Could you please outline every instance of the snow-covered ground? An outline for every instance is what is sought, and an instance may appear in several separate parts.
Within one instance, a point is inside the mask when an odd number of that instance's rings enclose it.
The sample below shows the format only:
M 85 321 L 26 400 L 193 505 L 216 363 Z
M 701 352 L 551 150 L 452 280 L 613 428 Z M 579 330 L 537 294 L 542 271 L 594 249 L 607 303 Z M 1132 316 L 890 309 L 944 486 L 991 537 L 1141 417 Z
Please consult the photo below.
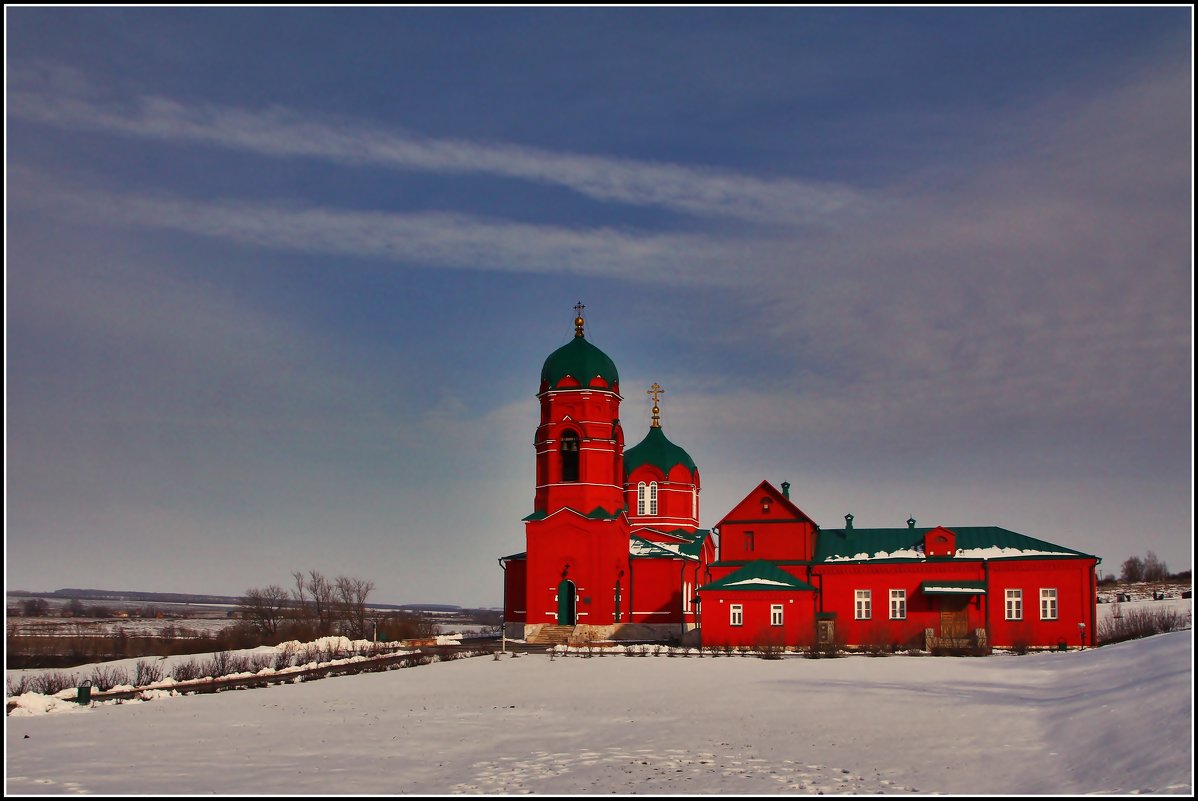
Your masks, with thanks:
M 972 793 L 984 794 L 1191 793 L 1193 785 L 1193 631 L 1182 631 L 1090 650 L 982 658 L 888 657 L 805 658 L 562 656 L 479 657 L 393 671 L 225 693 L 78 707 L 64 713 L 6 718 L 6 793 L 192 794 L 517 793 Z

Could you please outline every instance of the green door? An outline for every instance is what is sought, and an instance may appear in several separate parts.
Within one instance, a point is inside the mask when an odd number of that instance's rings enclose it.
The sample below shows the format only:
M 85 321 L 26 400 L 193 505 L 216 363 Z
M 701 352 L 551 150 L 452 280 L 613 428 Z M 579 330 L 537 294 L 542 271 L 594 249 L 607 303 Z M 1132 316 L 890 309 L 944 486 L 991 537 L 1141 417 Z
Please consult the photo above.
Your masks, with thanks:
M 558 601 L 557 625 L 576 625 L 576 586 L 571 580 L 563 580 L 559 585 L 557 594 Z

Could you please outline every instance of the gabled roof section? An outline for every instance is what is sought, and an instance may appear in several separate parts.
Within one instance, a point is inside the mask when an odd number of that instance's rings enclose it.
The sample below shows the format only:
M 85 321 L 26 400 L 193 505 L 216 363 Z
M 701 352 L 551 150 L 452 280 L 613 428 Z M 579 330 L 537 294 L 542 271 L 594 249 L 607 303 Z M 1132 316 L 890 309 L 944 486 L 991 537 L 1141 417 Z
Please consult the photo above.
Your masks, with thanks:
M 698 592 L 718 590 L 798 591 L 814 591 L 815 588 L 780 569 L 771 561 L 759 560 L 749 563 L 739 570 L 723 578 L 700 587 Z
M 729 521 L 776 519 L 781 521 L 795 520 L 814 524 L 814 521 L 785 495 L 768 481 L 762 481 L 755 489 L 745 496 L 717 526 L 719 528 Z M 770 510 L 768 514 L 762 512 L 762 498 L 770 498 Z
M 924 537 L 932 528 L 855 529 L 824 529 L 819 532 L 814 562 L 819 563 L 925 561 Z M 980 527 L 953 527 L 949 529 L 956 534 L 956 551 L 949 560 L 977 560 L 1046 558 L 1098 558 L 1088 554 L 994 526 Z
M 704 530 L 698 530 L 691 535 L 683 530 L 672 533 L 677 538 L 671 542 L 652 541 L 634 534 L 630 536 L 630 556 L 634 557 L 665 558 L 683 558 L 689 560 L 700 560 L 704 543 L 711 532 Z
M 592 520 L 614 520 L 626 514 L 626 509 L 621 509 L 611 512 L 601 507 L 597 507 L 589 513 L 580 512 L 569 507 L 563 507 L 549 514 L 543 510 L 538 510 L 523 518 L 523 522 L 537 521 L 546 519 L 555 515 L 563 513 L 569 513 Z

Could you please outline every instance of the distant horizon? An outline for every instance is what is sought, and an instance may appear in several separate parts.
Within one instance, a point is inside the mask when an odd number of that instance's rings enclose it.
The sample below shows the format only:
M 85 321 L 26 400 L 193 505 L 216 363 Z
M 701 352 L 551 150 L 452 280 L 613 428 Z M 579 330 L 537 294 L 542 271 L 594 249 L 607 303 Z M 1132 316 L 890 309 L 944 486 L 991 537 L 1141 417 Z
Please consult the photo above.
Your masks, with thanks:
M 574 336 L 575 303 L 585 304 L 585 335 L 619 370 L 625 443 L 633 447 L 651 427 L 650 386 L 661 386 L 661 426 L 700 469 L 699 526 L 708 529 L 763 480 L 791 483 L 791 498 L 820 526 L 853 513 L 859 526 L 996 526 L 1099 557 L 1108 573 L 1149 550 L 1171 565 L 1194 563 L 1193 9 L 1189 7 L 568 7 L 58 7 L 6 6 L 6 463 L 5 578 L 27 584 L 208 585 L 224 596 L 289 581 L 293 569 L 367 578 L 385 598 L 453 596 L 472 609 L 504 593 L 499 557 L 525 550 L 524 518 L 533 511 L 539 375 L 547 356 Z

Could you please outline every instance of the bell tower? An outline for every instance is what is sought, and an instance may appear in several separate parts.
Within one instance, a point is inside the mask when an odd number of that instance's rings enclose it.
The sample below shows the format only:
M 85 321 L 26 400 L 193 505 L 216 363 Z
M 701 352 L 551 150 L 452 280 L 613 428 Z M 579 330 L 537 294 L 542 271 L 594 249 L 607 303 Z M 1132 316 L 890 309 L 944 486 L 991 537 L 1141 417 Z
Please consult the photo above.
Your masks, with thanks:
M 619 419 L 620 409 L 619 377 L 612 359 L 585 339 L 584 305 L 575 305 L 574 335 L 571 341 L 550 354 L 543 366 L 538 394 L 540 405 L 540 421 L 534 439 L 536 458 L 536 485 L 534 499 L 534 513 L 551 514 L 566 507 L 585 515 L 601 509 L 610 516 L 623 509 L 623 434 Z

